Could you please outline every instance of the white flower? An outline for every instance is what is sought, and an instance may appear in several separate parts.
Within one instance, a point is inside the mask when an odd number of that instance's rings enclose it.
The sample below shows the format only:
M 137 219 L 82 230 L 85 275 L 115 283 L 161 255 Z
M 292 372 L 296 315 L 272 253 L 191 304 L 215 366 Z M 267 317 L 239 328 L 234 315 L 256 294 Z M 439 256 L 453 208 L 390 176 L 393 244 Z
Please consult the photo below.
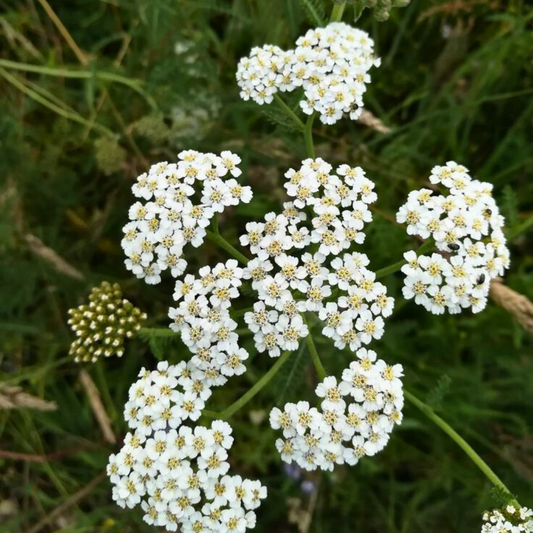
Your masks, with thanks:
M 471 178 L 466 168 L 450 160 L 445 166 L 434 166 L 430 178 L 431 182 L 449 188 L 449 195 L 434 195 L 428 188 L 409 193 L 407 203 L 398 210 L 397 221 L 408 223 L 407 232 L 424 238 L 432 237 L 438 250 L 442 253 L 416 259 L 413 252 L 407 259 L 410 263 L 401 268 L 406 277 L 404 291 L 405 298 L 415 297 L 415 302 L 436 315 L 444 312 L 457 313 L 463 308 L 472 308 L 472 312 L 479 312 L 485 307 L 490 279 L 502 275 L 509 266 L 509 254 L 502 231 L 504 221 L 492 196 L 492 185 Z M 499 251 L 496 255 L 493 241 Z
M 128 416 L 126 420 L 135 433 L 128 433 L 120 453 L 110 456 L 107 472 L 113 485 L 113 499 L 122 507 L 133 507 L 140 504 L 144 512 L 143 519 L 149 524 L 161 526 L 170 531 L 180 530 L 194 532 L 220 530 L 223 513 L 228 510 L 237 521 L 227 520 L 228 531 L 238 526 L 243 531 L 255 524 L 255 514 L 244 510 L 256 509 L 266 496 L 266 489 L 258 482 L 226 475 L 229 469 L 228 452 L 233 442 L 231 427 L 225 422 L 216 419 L 209 428 L 201 426 L 191 427 L 182 424 L 184 418 L 195 418 L 187 402 L 191 402 L 196 407 L 203 392 L 194 385 L 203 382 L 196 379 L 197 372 L 183 362 L 178 365 L 170 365 L 165 361 L 158 363 L 157 370 L 149 372 L 142 368 L 138 381 L 131 386 L 125 411 L 129 412 L 135 402 L 135 417 Z M 179 417 L 173 416 L 176 410 L 181 413 Z M 182 386 L 183 392 L 177 391 Z
M 226 175 L 239 176 L 241 172 L 239 168 L 240 158 L 227 150 L 219 156 L 191 151 L 185 151 L 178 154 L 179 161 L 176 165 L 165 162 L 154 164 L 147 173 L 141 174 L 132 188 L 133 194 L 143 200 L 134 203 L 129 210 L 130 223 L 123 227 L 124 237 L 120 243 L 127 257 L 125 261 L 126 268 L 139 278 L 150 284 L 158 284 L 161 280 L 161 272 L 168 269 L 174 277 L 182 276 L 187 264 L 182 257 L 184 246 L 188 243 L 197 248 L 203 243 L 206 233 L 205 229 L 215 212 L 221 212 L 228 206 L 250 201 L 252 189 L 239 185 L 234 178 L 226 181 L 221 178 Z M 192 200 L 197 188 L 201 203 L 196 205 Z
M 315 392 L 318 397 L 324 398 L 321 405 L 324 410 L 328 410 L 343 411 L 346 405 L 343 396 L 347 393 L 349 385 L 346 383 L 342 382 L 338 385 L 336 378 L 332 376 L 327 377 L 316 387 Z
M 293 351 L 297 349 L 299 345 L 299 338 L 306 337 L 308 334 L 308 327 L 303 321 L 302 316 L 298 314 L 292 317 L 282 314 L 279 318 L 276 324 L 276 328 L 279 332 L 279 345 L 284 350 Z
M 366 344 L 371 342 L 372 338 L 380 339 L 384 332 L 384 320 L 380 317 L 374 317 L 370 311 L 366 310 L 361 312 L 355 323 L 356 328 L 360 333 L 361 341 Z

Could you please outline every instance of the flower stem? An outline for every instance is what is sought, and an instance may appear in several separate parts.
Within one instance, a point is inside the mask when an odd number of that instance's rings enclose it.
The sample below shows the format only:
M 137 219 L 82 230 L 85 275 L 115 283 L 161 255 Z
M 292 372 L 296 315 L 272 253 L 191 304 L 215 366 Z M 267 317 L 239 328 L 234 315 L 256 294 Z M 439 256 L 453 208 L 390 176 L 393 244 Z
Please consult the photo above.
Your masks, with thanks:
M 239 261 L 245 265 L 249 262 L 248 258 L 245 256 L 235 248 L 219 234 L 211 231 L 206 231 L 206 235 L 209 240 L 222 248 L 226 251 L 232 256 Z
M 509 503 L 518 508 L 520 508 L 519 504 L 512 496 L 511 492 L 495 473 L 466 441 L 446 422 L 442 418 L 436 414 L 432 408 L 423 402 L 410 392 L 404 389 L 404 394 L 406 398 L 447 434 L 450 438 L 456 442 L 468 456 L 472 461 L 496 487 L 503 491 L 508 497 Z
M 212 220 L 212 225 L 213 233 L 218 234 L 219 234 L 218 214 L 219 213 L 214 213 Z
M 330 20 L 330 22 L 337 22 L 341 21 L 345 7 L 345 2 L 342 2 L 342 3 L 334 5 L 331 15 Z
M 322 363 L 315 345 L 314 341 L 309 324 L 304 315 L 302 314 L 304 321 L 308 326 L 309 331 L 306 339 L 306 343 L 312 359 L 317 375 L 321 381 L 327 377 L 327 373 Z
M 383 268 L 376 271 L 376 279 L 379 279 L 386 276 L 396 272 L 401 269 L 402 266 L 406 264 L 406 260 L 402 260 Z
M 305 129 L 305 125 L 303 122 L 292 110 L 278 94 L 274 94 L 274 100 L 287 115 L 295 123 L 299 130 L 303 131 Z
M 233 415 L 245 405 L 269 383 L 289 358 L 292 352 L 287 351 L 282 353 L 275 363 L 261 379 L 242 396 L 227 408 L 220 413 L 208 411 L 203 411 L 203 414 L 214 418 L 227 419 Z
M 304 132 L 304 136 L 306 151 L 307 156 L 314 159 L 315 157 L 315 151 L 313 139 L 313 134 L 312 129 L 315 116 L 313 112 L 308 118 L 305 125 Z
M 142 338 L 159 337 L 176 337 L 180 335 L 166 326 L 166 328 L 153 327 L 155 328 L 146 327 L 142 327 L 137 331 L 136 335 Z
M 402 260 L 383 268 L 376 271 L 376 279 L 378 279 L 396 272 L 400 270 L 403 265 L 407 264 L 407 260 L 403 259 Z M 431 249 L 435 245 L 431 238 L 416 250 L 417 255 L 420 255 Z

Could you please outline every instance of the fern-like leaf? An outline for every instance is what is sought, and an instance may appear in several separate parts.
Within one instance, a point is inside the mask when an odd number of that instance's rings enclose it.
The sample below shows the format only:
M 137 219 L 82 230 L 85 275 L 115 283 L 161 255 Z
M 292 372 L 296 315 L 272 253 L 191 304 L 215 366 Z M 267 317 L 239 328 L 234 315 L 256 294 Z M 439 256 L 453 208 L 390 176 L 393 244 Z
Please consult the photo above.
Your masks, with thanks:
M 323 4 L 321 0 L 300 0 L 300 3 L 306 12 L 310 22 L 314 25 L 319 26 L 324 26 L 325 9 Z
M 276 396 L 278 405 L 282 405 L 284 402 L 286 397 L 289 393 L 296 394 L 305 380 L 306 374 L 306 370 L 310 363 L 310 358 L 305 347 L 305 343 L 301 343 L 297 353 L 291 357 L 284 367 L 277 381 Z
M 426 403 L 434 409 L 438 409 L 441 405 L 444 398 L 449 391 L 452 380 L 448 375 L 443 375 L 439 380 L 434 388 L 428 392 L 426 399 Z
M 514 226 L 518 220 L 518 199 L 517 194 L 514 189 L 507 185 L 503 188 L 503 200 L 502 209 L 503 213 L 507 219 L 507 225 L 510 227 Z
M 267 108 L 262 108 L 261 111 L 267 120 L 272 124 L 280 127 L 290 132 L 299 132 L 293 121 L 284 114 L 274 110 Z
M 180 336 L 168 328 L 143 328 L 138 332 L 138 336 L 148 343 L 151 352 L 158 360 L 162 360 L 175 340 Z

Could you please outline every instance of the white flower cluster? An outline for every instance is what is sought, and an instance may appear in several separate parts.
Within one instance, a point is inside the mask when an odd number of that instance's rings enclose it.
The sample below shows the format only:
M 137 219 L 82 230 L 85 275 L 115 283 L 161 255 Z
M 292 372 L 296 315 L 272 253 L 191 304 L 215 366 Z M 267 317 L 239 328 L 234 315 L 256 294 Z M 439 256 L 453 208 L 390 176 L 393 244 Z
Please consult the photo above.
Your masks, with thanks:
M 178 163 L 161 162 L 152 166 L 147 174 L 140 175 L 132 188 L 133 194 L 142 200 L 134 203 L 129 210 L 130 222 L 123 227 L 124 237 L 120 243 L 127 257 L 125 262 L 127 269 L 149 284 L 158 284 L 161 280 L 160 272 L 169 269 L 173 277 L 181 277 L 188 263 L 182 258 L 184 246 L 189 243 L 198 248 L 203 242 L 206 234 L 206 228 L 214 214 L 222 212 L 226 207 L 249 202 L 253 195 L 250 187 L 240 185 L 235 178 L 242 174 L 238 166 L 241 159 L 227 150 L 218 155 L 188 150 L 178 154 Z M 201 191 L 194 187 L 197 182 L 202 184 Z
M 148 524 L 165 527 L 169 532 L 178 530 L 189 533 L 242 533 L 248 528 L 254 528 L 256 520 L 254 511 L 266 496 L 266 489 L 259 482 L 229 475 L 228 451 L 234 442 L 230 425 L 220 420 L 213 421 L 210 427 L 197 426 L 193 428 L 181 424 L 184 420 L 198 418 L 206 397 L 201 388 L 197 391 L 194 377 L 188 373 L 185 364 L 173 366 L 161 361 L 155 371 L 141 370 L 140 379 L 131 386 L 125 409 L 125 418 L 133 432 L 126 435 L 124 445 L 118 454 L 110 456 L 107 472 L 113 485 L 113 498 L 119 506 L 132 508 L 140 504 L 144 512 L 144 519 Z M 178 391 L 177 386 L 182 386 L 184 392 Z
M 509 252 L 503 232 L 504 220 L 492 195 L 493 185 L 470 178 L 467 168 L 449 161 L 445 166 L 437 166 L 431 171 L 430 182 L 435 185 L 446 187 L 449 191 L 448 195 L 435 194 L 431 189 L 422 189 L 411 192 L 406 203 L 398 211 L 396 221 L 407 224 L 407 234 L 420 236 L 424 239 L 432 237 L 441 253 L 416 257 L 415 252 L 409 252 L 404 256 L 408 263 L 402 269 L 406 277 L 403 292 L 407 299 L 414 298 L 415 302 L 435 314 L 444 313 L 446 309 L 451 313 L 459 313 L 464 308 L 471 307 L 475 314 L 485 308 L 491 279 L 504 273 L 510 263 Z
M 360 116 L 363 105 L 362 97 L 370 80 L 368 72 L 372 66 L 379 66 L 380 62 L 374 54 L 374 43 L 367 33 L 340 22 L 334 22 L 323 28 L 311 29 L 297 40 L 295 49 L 285 51 L 276 46 L 269 45 L 252 49 L 250 56 L 240 59 L 236 75 L 238 84 L 241 89 L 240 95 L 243 100 L 252 99 L 259 104 L 272 103 L 274 93 L 292 91 L 302 86 L 305 98 L 299 103 L 303 112 L 309 115 L 317 111 L 323 124 L 332 124 L 341 119 L 345 113 L 349 114 L 350 119 L 355 120 Z
M 331 375 L 317 386 L 315 393 L 322 399 L 320 409 L 311 406 L 305 401 L 286 404 L 283 411 L 275 407 L 271 412 L 270 422 L 273 429 L 282 429 L 284 438 L 276 440 L 276 446 L 283 460 L 289 464 L 293 461 L 306 470 L 332 470 L 335 464 L 355 465 L 363 456 L 373 456 L 385 447 L 394 426 L 401 423 L 404 400 L 401 378 L 404 372 L 401 365 L 388 366 L 383 360 L 378 359 L 374 351 L 361 348 L 356 353 L 358 360 L 354 361 L 343 372 L 341 382 Z
M 507 505 L 503 510 L 493 510 L 483 514 L 483 519 L 484 523 L 481 529 L 481 533 L 533 533 L 533 510 L 523 507 L 517 508 L 511 505 Z
M 225 384 L 228 377 L 241 374 L 247 369 L 242 362 L 248 358 L 248 352 L 239 346 L 239 336 L 235 331 L 237 324 L 230 316 L 231 301 L 239 296 L 239 288 L 242 284 L 243 272 L 236 260 L 231 259 L 224 263 L 220 263 L 213 267 L 205 266 L 200 269 L 198 279 L 189 273 L 183 279 L 176 282 L 173 298 L 178 302 L 178 307 L 169 309 L 169 316 L 173 321 L 170 325 L 171 330 L 181 333 L 181 339 L 194 355 L 187 365 L 195 375 L 203 382 L 205 387 L 220 386 Z
M 384 318 L 391 314 L 394 300 L 386 295 L 386 287 L 375 279 L 375 273 L 366 268 L 369 263 L 367 255 L 355 252 L 342 253 L 356 243 L 363 243 L 365 236 L 363 230 L 365 223 L 373 219 L 368 205 L 375 201 L 374 183 L 366 178 L 362 169 L 341 165 L 333 175 L 331 165 L 319 158 L 304 160 L 299 171 L 291 169 L 286 174 L 288 181 L 285 186 L 293 202 L 284 204 L 283 214 L 268 213 L 263 222 L 246 224 L 247 233 L 240 238 L 242 246 L 248 246 L 254 257 L 244 271 L 245 278 L 251 278 L 253 287 L 258 293 L 259 301 L 255 303 L 253 312 L 246 313 L 245 320 L 254 335 L 254 341 L 259 352 L 267 351 L 271 357 L 278 357 L 282 350 L 294 351 L 298 348 L 300 338 L 307 336 L 308 330 L 300 314 L 305 311 L 316 312 L 324 323 L 323 334 L 333 339 L 337 348 L 354 350 L 383 334 Z M 306 210 L 312 216 L 309 224 Z

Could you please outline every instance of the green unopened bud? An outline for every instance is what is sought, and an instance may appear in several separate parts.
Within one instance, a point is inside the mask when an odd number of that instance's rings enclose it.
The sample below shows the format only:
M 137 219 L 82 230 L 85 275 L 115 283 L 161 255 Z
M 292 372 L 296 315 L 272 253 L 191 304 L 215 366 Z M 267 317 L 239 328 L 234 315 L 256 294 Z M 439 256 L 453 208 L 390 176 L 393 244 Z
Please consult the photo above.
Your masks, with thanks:
M 376 9 L 374 12 L 374 17 L 377 21 L 382 22 L 383 22 L 389 19 L 390 15 L 390 11 L 386 8 L 379 8 L 381 9 Z
M 392 7 L 397 8 L 401 8 L 405 7 L 409 4 L 411 0 L 392 0 Z
M 377 0 L 363 0 L 364 6 L 367 8 L 373 8 L 376 6 L 377 2 Z
M 118 284 L 112 285 L 104 281 L 99 287 L 93 288 L 89 297 L 90 305 L 82 305 L 69 311 L 70 318 L 68 322 L 77 338 L 71 345 L 69 353 L 74 356 L 76 361 L 95 361 L 102 355 L 107 357 L 114 355 L 121 356 L 124 351 L 124 339 L 130 337 L 140 329 L 142 323 L 146 318 L 146 314 L 126 300 L 122 298 L 122 293 Z

